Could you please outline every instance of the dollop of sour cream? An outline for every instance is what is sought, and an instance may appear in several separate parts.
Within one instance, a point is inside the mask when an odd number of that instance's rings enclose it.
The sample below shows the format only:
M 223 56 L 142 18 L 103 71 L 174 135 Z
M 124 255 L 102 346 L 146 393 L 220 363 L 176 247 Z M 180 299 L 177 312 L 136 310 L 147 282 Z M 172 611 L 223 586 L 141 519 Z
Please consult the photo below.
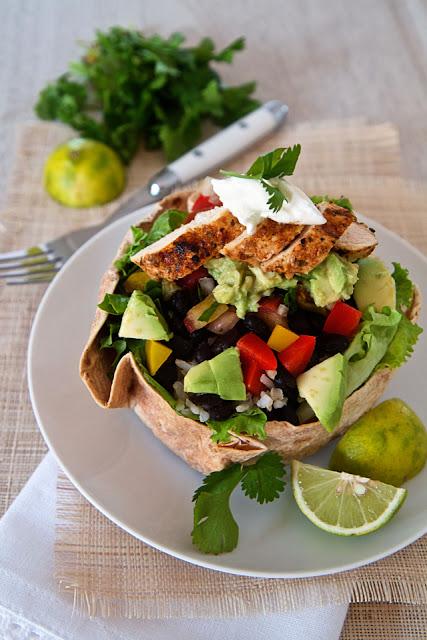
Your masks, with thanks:
M 319 225 L 324 224 L 326 220 L 307 195 L 300 189 L 282 178 L 270 180 L 271 185 L 280 189 L 286 198 L 279 210 L 275 212 L 270 209 L 268 203 L 269 195 L 259 180 L 236 177 L 229 177 L 224 179 L 211 179 L 212 185 L 214 191 L 222 201 L 224 207 L 228 209 L 246 228 L 248 234 L 252 235 L 255 231 L 256 227 L 262 219 L 269 218 L 277 222 L 287 224 Z

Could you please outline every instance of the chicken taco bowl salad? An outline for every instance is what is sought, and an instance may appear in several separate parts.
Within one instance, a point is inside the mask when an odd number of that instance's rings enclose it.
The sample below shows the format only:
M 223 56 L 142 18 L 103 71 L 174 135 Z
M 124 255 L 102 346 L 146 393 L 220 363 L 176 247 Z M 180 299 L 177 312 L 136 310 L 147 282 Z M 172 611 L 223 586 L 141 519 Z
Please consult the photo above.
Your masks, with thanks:
M 158 204 L 154 219 L 131 228 L 101 284 L 99 302 L 88 343 L 81 358 L 80 375 L 98 404 L 110 408 L 131 406 L 157 437 L 195 469 L 210 474 L 195 495 L 194 543 L 204 552 L 230 551 L 237 544 L 236 531 L 213 540 L 209 537 L 209 499 L 226 499 L 240 482 L 246 495 L 267 503 L 283 490 L 284 463 L 310 455 L 344 432 L 378 401 L 393 373 L 410 356 L 421 329 L 416 324 L 420 303 L 419 295 L 405 268 L 396 261 L 391 269 L 375 255 L 375 231 L 359 220 L 348 198 L 323 195 L 308 196 L 286 178 L 293 174 L 301 148 L 297 146 L 280 148 L 257 158 L 245 174 L 224 171 L 219 179 L 206 179 L 193 188 L 170 195 Z M 360 495 L 368 480 L 339 470 L 320 470 L 338 476 L 337 482 Z M 305 513 L 297 492 L 310 478 L 310 466 L 295 462 L 293 471 L 295 498 Z M 396 511 L 407 490 L 400 489 L 388 500 Z

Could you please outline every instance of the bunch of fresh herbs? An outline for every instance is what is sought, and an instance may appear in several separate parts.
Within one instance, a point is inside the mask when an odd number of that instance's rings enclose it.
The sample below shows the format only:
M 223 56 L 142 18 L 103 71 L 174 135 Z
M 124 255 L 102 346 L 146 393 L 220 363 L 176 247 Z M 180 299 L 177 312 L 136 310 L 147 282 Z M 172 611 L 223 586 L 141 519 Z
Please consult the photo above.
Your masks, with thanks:
M 103 142 L 116 150 L 125 163 L 129 162 L 136 151 L 142 137 L 147 149 L 163 148 L 168 160 L 173 160 L 195 145 L 201 137 L 203 121 L 207 119 L 220 126 L 226 126 L 256 108 L 258 103 L 252 96 L 256 84 L 252 82 L 236 86 L 224 86 L 212 63 L 231 63 L 235 53 L 244 49 L 244 38 L 239 38 L 218 53 L 211 38 L 204 38 L 194 47 L 183 47 L 185 37 L 177 32 L 166 39 L 159 35 L 147 36 L 136 30 L 114 27 L 106 32 L 98 31 L 94 42 L 88 46 L 80 62 L 70 64 L 70 70 L 42 90 L 35 108 L 37 115 L 44 120 L 57 120 L 69 125 L 85 137 Z

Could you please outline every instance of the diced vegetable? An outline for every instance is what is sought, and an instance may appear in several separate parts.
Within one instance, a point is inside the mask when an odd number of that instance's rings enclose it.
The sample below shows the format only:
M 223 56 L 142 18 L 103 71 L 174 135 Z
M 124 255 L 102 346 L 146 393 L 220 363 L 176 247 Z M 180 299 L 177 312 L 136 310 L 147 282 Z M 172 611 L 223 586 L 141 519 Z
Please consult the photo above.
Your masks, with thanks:
M 236 314 L 234 308 L 229 308 L 228 310 L 216 319 L 210 322 L 209 323 L 206 328 L 210 331 L 215 334 L 222 335 L 226 333 L 232 329 L 238 323 L 239 319 Z
M 124 288 L 126 292 L 130 294 L 135 290 L 139 290 L 143 291 L 147 283 L 151 278 L 143 270 L 138 270 L 127 277 L 124 283 Z
M 192 208 L 191 213 L 197 213 L 209 210 L 217 206 L 210 198 L 210 196 L 200 194 L 195 201 Z
M 276 325 L 273 330 L 267 343 L 274 351 L 280 352 L 285 349 L 298 339 L 299 335 L 282 326 Z
M 352 336 L 356 332 L 362 316 L 362 312 L 345 303 L 340 301 L 335 303 L 326 320 L 323 329 L 324 333 L 329 333 L 342 335 L 348 337 Z
M 195 201 L 192 208 L 185 221 L 186 223 L 190 222 L 194 219 L 197 214 L 202 212 L 207 211 L 217 206 L 219 206 L 220 202 L 213 202 L 210 197 L 202 194 L 200 194 Z
M 163 365 L 172 353 L 171 349 L 159 342 L 154 340 L 147 340 L 145 344 L 145 351 L 147 366 L 148 370 L 151 375 L 155 375 L 160 367 Z
M 277 310 L 272 309 L 268 308 L 259 308 L 257 312 L 258 317 L 272 330 L 273 330 L 276 325 L 286 326 L 286 317 Z
M 260 379 L 263 372 L 256 361 L 252 359 L 252 360 L 243 361 L 243 372 L 244 382 L 247 390 L 254 395 L 259 395 L 264 388 L 264 386 Z
M 277 311 L 277 310 L 279 306 L 282 302 L 282 298 L 279 296 L 270 296 L 261 299 L 258 304 L 259 304 L 259 309 L 266 310 Z
M 253 360 L 257 363 L 258 367 L 262 370 L 277 370 L 277 361 L 273 351 L 263 340 L 253 333 L 248 333 L 239 339 L 236 345 L 239 350 L 242 361 L 247 362 Z
M 279 353 L 278 358 L 285 368 L 295 377 L 301 374 L 306 368 L 313 354 L 316 342 L 316 338 L 314 336 L 302 335 L 294 342 L 280 353 Z
M 210 276 L 208 272 L 204 267 L 199 267 L 198 269 L 177 281 L 178 285 L 184 288 L 191 289 L 196 287 L 200 279 Z
M 209 323 L 218 318 L 228 310 L 228 305 L 217 303 L 213 295 L 211 294 L 189 310 L 184 320 L 184 324 L 188 331 L 191 333 L 206 326 Z

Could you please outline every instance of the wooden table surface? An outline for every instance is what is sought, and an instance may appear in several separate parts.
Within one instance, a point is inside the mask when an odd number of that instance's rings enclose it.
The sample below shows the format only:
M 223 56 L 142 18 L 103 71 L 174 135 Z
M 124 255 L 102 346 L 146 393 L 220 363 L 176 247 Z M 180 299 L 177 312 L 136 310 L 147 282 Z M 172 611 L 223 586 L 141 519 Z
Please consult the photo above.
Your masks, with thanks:
M 427 0 L 262 0 L 124 0 L 0 0 L 0 204 L 2 203 L 12 156 L 16 125 L 34 117 L 32 109 L 39 90 L 49 81 L 64 71 L 68 62 L 79 55 L 77 40 L 89 41 L 95 28 L 103 29 L 115 24 L 137 27 L 165 35 L 173 31 L 182 31 L 191 43 L 209 34 L 221 47 L 242 34 L 247 38 L 247 50 L 237 56 L 233 67 L 223 67 L 224 78 L 232 84 L 257 79 L 259 99 L 281 98 L 289 104 L 291 122 L 360 117 L 375 122 L 390 120 L 399 126 L 401 134 L 403 176 L 427 179 L 427 156 L 425 149 L 427 138 L 426 110 L 427 96 Z M 407 615 L 413 630 L 411 638 L 422 638 L 424 632 L 411 617 L 410 608 L 394 606 L 387 610 L 402 618 L 402 629 Z M 350 608 L 350 617 L 375 616 L 375 607 L 358 605 Z

